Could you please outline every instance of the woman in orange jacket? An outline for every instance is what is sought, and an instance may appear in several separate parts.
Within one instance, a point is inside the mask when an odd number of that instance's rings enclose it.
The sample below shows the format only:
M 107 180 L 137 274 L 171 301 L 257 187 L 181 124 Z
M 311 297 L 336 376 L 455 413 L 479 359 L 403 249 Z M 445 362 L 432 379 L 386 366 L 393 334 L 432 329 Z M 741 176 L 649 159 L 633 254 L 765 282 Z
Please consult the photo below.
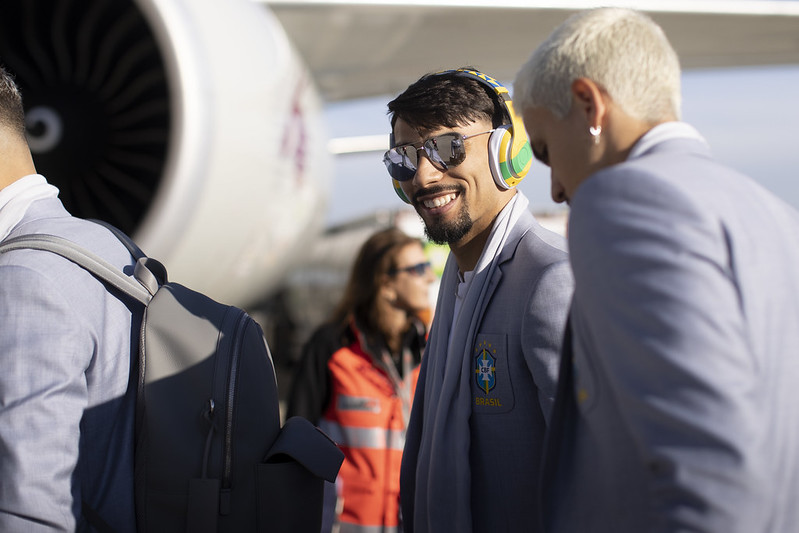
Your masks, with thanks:
M 345 452 L 345 460 L 340 470 L 335 493 L 328 489 L 326 500 L 328 519 L 323 529 L 328 531 L 335 527 L 339 533 L 402 531 L 399 510 L 399 474 L 405 432 L 420 362 L 426 339 L 426 325 L 419 319 L 429 308 L 429 285 L 435 278 L 420 241 L 394 227 L 374 233 L 362 246 L 352 268 L 343 298 L 329 321 L 317 329 L 305 346 L 290 394 L 287 416 L 303 416 L 318 424 Z

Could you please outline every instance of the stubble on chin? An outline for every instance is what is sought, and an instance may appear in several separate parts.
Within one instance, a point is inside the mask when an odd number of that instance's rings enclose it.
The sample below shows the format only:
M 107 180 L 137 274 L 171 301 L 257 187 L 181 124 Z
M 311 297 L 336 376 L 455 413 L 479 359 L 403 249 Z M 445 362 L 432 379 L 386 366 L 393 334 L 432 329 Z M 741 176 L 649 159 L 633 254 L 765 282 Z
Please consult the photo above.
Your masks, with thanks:
M 444 217 L 436 217 L 431 220 L 426 220 L 420 215 L 425 225 L 425 233 L 429 240 L 437 244 L 445 244 L 450 245 L 458 242 L 466 236 L 473 226 L 473 222 L 469 215 L 465 205 L 460 210 L 456 218 L 452 221 L 444 220 Z

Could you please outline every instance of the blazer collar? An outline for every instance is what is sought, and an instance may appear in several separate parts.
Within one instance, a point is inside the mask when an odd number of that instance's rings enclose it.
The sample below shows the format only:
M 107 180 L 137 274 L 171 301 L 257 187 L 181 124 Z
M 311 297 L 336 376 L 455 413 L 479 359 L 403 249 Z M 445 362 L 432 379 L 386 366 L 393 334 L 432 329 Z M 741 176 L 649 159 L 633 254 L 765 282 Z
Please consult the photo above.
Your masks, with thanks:
M 709 145 L 701 134 L 692 126 L 683 122 L 668 122 L 658 125 L 651 129 L 636 142 L 627 158 L 630 161 L 651 153 L 659 151 L 678 145 L 682 147 L 689 146 L 695 151 L 710 153 Z M 683 141 L 678 143 L 672 143 L 672 141 Z

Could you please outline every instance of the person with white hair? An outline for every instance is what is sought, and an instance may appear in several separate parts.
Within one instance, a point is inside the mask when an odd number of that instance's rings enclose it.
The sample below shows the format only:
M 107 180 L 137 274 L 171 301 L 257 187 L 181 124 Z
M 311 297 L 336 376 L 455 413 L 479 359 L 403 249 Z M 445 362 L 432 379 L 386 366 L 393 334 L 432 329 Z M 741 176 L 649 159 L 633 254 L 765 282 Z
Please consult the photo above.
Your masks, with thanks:
M 694 128 L 680 120 L 680 70 L 678 57 L 661 28 L 647 15 L 630 9 L 600 8 L 574 14 L 541 43 L 520 70 L 514 84 L 514 100 L 519 107 L 536 157 L 551 168 L 552 199 L 570 204 L 569 249 L 575 287 L 542 477 L 544 523 L 548 532 L 787 532 L 799 528 L 799 403 L 794 396 L 799 387 L 799 213 L 746 176 L 715 161 L 705 140 Z

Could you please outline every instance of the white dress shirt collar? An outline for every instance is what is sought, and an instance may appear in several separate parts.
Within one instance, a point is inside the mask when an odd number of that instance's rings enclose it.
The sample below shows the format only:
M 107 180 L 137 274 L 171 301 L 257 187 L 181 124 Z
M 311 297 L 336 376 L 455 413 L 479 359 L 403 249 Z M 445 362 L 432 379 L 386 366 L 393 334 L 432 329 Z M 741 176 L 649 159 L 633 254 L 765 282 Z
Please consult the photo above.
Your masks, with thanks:
M 58 196 L 59 190 L 54 186 L 48 183 L 42 175 L 32 174 L 21 178 L 0 190 L 0 240 L 4 240 L 17 224 L 21 221 L 30 205 L 36 200 Z

